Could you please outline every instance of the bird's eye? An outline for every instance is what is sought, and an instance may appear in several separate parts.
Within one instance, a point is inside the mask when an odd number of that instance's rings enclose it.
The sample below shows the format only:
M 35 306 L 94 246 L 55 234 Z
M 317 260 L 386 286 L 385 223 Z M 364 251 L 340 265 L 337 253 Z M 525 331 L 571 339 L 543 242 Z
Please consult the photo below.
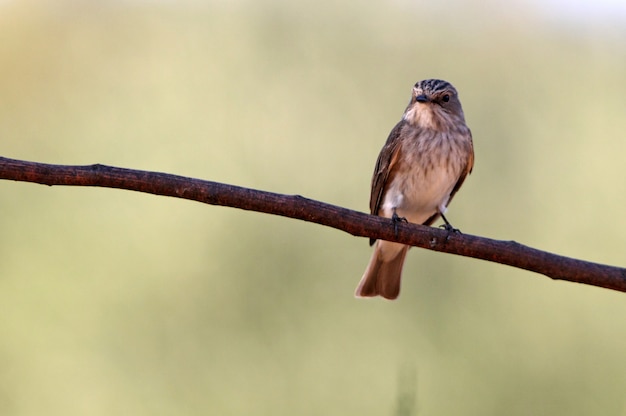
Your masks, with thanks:
M 443 102 L 449 102 L 450 98 L 450 95 L 447 94 L 443 96 L 442 99 Z

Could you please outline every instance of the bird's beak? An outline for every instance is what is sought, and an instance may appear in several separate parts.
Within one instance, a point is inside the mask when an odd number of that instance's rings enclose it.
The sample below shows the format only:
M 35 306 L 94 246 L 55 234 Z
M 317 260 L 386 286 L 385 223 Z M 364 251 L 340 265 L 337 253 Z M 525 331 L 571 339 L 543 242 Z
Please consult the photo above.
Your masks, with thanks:
M 427 96 L 425 94 L 421 94 L 415 97 L 416 101 L 417 102 L 424 103 L 429 101 Z

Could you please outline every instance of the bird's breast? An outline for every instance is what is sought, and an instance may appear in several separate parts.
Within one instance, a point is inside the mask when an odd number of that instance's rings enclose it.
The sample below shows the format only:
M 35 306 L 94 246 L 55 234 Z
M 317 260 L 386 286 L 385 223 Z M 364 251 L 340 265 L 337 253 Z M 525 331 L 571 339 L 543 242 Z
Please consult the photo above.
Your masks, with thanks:
M 469 155 L 463 142 L 463 137 L 455 133 L 445 133 L 422 130 L 419 134 L 402 140 L 398 152 L 398 158 L 387 184 L 381 208 L 383 216 L 390 217 L 396 211 L 397 215 L 404 217 L 410 222 L 422 223 L 434 214 L 447 205 L 448 199 L 466 164 Z

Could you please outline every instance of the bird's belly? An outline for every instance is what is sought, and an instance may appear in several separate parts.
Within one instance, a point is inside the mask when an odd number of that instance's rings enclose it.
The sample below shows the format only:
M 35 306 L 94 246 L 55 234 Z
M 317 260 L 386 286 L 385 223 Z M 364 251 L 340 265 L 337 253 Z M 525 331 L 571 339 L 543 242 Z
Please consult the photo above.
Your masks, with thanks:
M 422 223 L 442 209 L 445 210 L 450 194 L 458 178 L 458 174 L 442 166 L 434 168 L 427 173 L 420 169 L 413 170 L 403 175 L 396 175 L 384 196 L 381 214 L 386 217 L 391 217 L 395 211 L 398 216 L 406 218 L 411 223 Z

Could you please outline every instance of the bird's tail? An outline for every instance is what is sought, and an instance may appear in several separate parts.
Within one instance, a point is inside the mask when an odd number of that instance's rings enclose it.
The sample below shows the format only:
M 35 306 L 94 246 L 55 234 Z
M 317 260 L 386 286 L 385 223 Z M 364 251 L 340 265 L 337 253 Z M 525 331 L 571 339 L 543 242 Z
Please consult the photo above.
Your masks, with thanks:
M 401 276 L 404 260 L 409 246 L 378 240 L 370 261 L 358 286 L 355 293 L 355 297 L 373 297 L 379 295 L 387 299 L 396 299 L 400 291 Z

